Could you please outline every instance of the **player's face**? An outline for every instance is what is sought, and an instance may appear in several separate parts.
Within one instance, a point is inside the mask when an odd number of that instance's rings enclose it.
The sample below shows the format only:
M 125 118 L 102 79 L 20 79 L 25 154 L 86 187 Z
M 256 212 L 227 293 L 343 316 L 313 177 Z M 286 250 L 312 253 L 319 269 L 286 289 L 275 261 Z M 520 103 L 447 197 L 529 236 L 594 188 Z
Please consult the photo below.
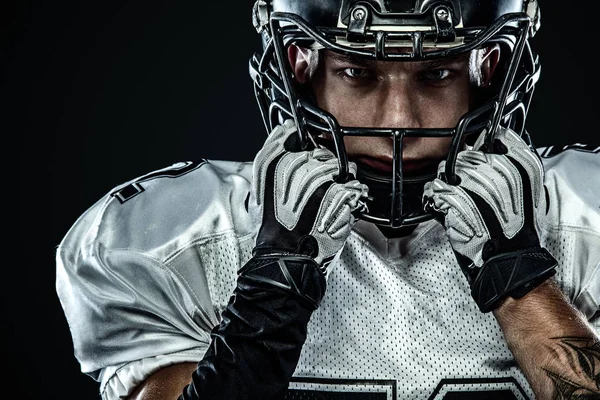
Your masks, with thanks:
M 453 128 L 468 110 L 472 94 L 468 54 L 442 60 L 417 62 L 398 62 L 367 60 L 348 57 L 324 49 L 321 53 L 318 68 L 308 82 L 311 86 L 318 105 L 335 116 L 340 125 L 353 127 L 410 128 Z M 432 138 L 414 137 L 405 139 L 403 145 L 403 167 L 405 172 L 415 172 L 438 164 L 446 156 L 452 138 Z M 387 172 L 392 170 L 392 139 L 382 137 L 346 137 L 345 141 L 347 153 L 353 160 Z M 303 79 L 302 72 L 296 69 L 297 77 Z

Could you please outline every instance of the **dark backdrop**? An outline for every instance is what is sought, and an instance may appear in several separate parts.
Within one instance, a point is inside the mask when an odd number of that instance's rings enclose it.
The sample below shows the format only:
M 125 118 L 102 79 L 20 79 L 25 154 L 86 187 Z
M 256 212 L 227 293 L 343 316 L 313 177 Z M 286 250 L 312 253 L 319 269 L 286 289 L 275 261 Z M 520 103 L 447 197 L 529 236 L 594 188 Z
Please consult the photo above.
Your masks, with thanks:
M 88 207 L 118 183 L 178 161 L 202 158 L 250 160 L 265 136 L 248 77 L 248 59 L 260 43 L 250 22 L 251 0 L 239 2 L 173 0 L 168 2 L 100 1 L 24 1 L 4 3 L 0 11 L 2 79 L 0 112 L 2 151 L 5 166 L 2 213 L 6 235 L 2 281 L 2 362 L 10 367 L 2 374 L 3 387 L 15 387 L 19 399 L 97 399 L 97 383 L 80 373 L 72 352 L 71 337 L 54 289 L 54 249 L 71 224 Z M 597 5 L 572 13 L 555 2 L 543 2 L 543 24 L 536 41 L 542 62 L 542 74 L 530 112 L 528 128 L 538 146 L 553 143 L 596 142 L 598 70 L 585 53 L 595 49 L 584 41 L 595 41 Z

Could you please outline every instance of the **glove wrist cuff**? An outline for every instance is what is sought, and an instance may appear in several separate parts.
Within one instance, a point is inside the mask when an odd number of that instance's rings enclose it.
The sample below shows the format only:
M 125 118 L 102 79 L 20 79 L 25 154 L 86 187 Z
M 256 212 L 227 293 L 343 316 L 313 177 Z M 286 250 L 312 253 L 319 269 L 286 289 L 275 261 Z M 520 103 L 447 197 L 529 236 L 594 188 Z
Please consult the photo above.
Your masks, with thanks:
M 325 276 L 314 259 L 308 256 L 291 254 L 266 254 L 252 257 L 238 272 L 239 279 L 248 279 L 267 290 L 276 290 L 285 292 L 298 298 L 312 309 L 318 308 L 325 292 L 326 286 Z
M 556 273 L 557 260 L 543 247 L 534 247 L 526 249 L 502 254 L 492 257 L 484 263 L 479 273 L 471 286 L 471 294 L 482 312 L 489 312 L 498 307 L 502 300 L 509 296 L 517 299 L 522 297 L 551 277 Z

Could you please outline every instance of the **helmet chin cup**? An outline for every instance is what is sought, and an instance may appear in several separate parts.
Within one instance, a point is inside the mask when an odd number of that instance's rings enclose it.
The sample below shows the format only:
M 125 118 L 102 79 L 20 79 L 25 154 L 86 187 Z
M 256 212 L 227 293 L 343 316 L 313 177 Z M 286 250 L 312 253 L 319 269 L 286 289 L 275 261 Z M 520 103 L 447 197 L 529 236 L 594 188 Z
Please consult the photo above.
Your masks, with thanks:
M 399 228 L 418 224 L 433 219 L 434 215 L 424 210 L 421 200 L 425 183 L 436 178 L 436 171 L 429 171 L 410 177 L 405 177 L 396 183 L 396 187 L 401 186 L 401 190 L 394 191 L 393 173 L 386 174 L 363 165 L 358 165 L 357 172 L 357 179 L 369 187 L 368 211 L 359 215 L 359 218 L 389 228 Z

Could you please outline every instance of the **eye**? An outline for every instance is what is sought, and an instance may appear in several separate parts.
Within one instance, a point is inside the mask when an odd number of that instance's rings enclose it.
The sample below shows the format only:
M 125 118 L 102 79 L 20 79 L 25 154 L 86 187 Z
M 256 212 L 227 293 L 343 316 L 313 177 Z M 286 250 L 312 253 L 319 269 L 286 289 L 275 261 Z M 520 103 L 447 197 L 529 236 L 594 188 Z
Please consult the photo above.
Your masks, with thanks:
M 429 70 L 421 72 L 421 80 L 425 81 L 429 81 L 433 83 L 440 83 L 452 77 L 453 73 L 450 69 L 434 69 L 433 70 Z
M 368 69 L 352 67 L 348 68 L 342 69 L 342 73 L 347 77 L 353 79 L 365 79 L 370 78 L 374 75 Z

